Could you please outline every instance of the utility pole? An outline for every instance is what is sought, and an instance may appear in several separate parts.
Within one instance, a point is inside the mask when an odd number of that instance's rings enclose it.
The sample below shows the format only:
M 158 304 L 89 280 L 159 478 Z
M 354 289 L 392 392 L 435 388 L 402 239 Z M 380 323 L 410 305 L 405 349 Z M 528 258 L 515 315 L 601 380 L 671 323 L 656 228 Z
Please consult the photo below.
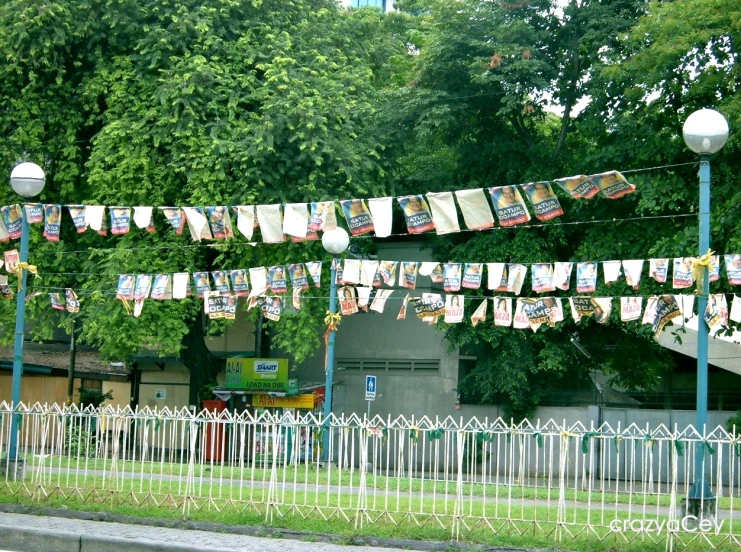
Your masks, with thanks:
M 76 341 L 77 323 L 76 318 L 72 318 L 72 328 L 70 346 L 70 354 L 68 375 L 67 396 L 67 404 L 71 405 L 73 401 L 75 372 L 76 354 Z

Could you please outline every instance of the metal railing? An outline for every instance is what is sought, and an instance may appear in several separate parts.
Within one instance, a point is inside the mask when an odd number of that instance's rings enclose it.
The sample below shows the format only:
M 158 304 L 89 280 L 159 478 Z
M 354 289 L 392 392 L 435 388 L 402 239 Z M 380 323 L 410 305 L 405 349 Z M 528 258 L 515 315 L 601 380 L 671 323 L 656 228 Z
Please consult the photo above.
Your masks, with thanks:
M 323 419 L 312 414 L 194 413 L 188 410 L 79 409 L 60 405 L 20 405 L 15 414 L 8 403 L 0 403 L 0 494 L 42 501 L 58 496 L 81 501 L 145 502 L 187 513 L 205 508 L 260 511 L 266 522 L 286 516 L 315 516 L 356 526 L 383 524 L 440 527 L 456 540 L 471 531 L 521 535 L 527 533 L 560 540 L 586 538 L 621 543 L 638 539 L 666 544 L 671 550 L 703 542 L 710 548 L 741 545 L 741 517 L 737 505 L 741 495 L 741 438 L 720 428 L 700 433 L 693 428 L 584 426 L 556 422 L 508 424 L 501 419 L 360 418 L 354 415 Z M 697 457 L 702 459 L 715 498 L 685 505 Z M 18 458 L 5 459 L 12 415 L 21 416 Z M 684 514 L 700 509 L 713 523 L 702 525 Z M 329 464 L 321 463 L 324 432 L 329 432 Z

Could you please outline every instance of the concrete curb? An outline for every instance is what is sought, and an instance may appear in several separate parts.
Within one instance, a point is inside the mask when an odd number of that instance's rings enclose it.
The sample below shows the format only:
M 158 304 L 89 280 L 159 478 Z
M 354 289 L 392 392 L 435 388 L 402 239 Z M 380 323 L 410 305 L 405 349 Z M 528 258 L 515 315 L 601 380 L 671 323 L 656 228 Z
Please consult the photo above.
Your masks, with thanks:
M 367 537 L 351 537 L 328 534 L 302 532 L 261 526 L 240 526 L 194 521 L 185 518 L 181 520 L 137 517 L 99 512 L 90 512 L 53 508 L 32 507 L 18 504 L 0 504 L 0 512 L 81 520 L 186 530 L 193 530 L 254 537 L 281 538 L 293 540 L 347 545 L 414 550 L 422 552 L 446 552 L 452 550 L 468 551 L 531 552 L 547 552 L 542 549 L 530 549 L 467 544 L 454 542 L 424 541 Z M 76 534 L 69 532 L 19 528 L 12 529 L 12 535 L 3 535 L 0 546 L 30 552 L 58 552 L 62 549 L 80 552 L 109 552 L 119 546 L 128 552 L 200 552 L 202 548 L 169 542 L 165 543 L 142 539 L 121 538 L 114 535 L 107 536 Z M 208 552 L 233 552 L 233 549 L 210 548 Z
M 25 552 L 57 552 L 61 550 L 75 550 L 79 551 L 81 548 L 81 539 L 80 535 L 70 532 L 63 532 L 58 530 L 32 529 L 17 527 L 8 531 L 4 531 L 0 540 L 0 547 L 11 550 L 17 550 Z

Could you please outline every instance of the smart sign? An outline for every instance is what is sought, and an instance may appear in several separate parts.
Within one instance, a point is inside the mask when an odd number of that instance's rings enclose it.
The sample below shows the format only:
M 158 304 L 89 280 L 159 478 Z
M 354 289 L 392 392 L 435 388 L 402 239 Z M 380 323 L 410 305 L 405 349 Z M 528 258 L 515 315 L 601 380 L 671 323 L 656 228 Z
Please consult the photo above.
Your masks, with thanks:
M 226 364 L 226 377 L 225 388 L 255 391 L 289 391 L 288 359 L 265 359 L 243 358 L 228 358 Z

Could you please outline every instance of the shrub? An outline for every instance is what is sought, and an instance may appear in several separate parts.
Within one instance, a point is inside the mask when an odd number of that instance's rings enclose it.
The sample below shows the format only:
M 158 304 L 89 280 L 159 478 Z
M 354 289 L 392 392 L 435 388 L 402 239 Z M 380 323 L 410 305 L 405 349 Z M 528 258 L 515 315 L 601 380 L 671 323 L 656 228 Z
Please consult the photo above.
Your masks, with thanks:
M 741 433 L 741 409 L 735 413 L 736 414 L 728 419 L 726 423 L 726 428 L 729 433 L 733 433 L 735 425 L 735 430 L 737 434 Z
M 65 433 L 65 444 L 67 452 L 71 457 L 95 457 L 97 439 L 95 435 L 91 433 L 79 426 L 67 426 Z

